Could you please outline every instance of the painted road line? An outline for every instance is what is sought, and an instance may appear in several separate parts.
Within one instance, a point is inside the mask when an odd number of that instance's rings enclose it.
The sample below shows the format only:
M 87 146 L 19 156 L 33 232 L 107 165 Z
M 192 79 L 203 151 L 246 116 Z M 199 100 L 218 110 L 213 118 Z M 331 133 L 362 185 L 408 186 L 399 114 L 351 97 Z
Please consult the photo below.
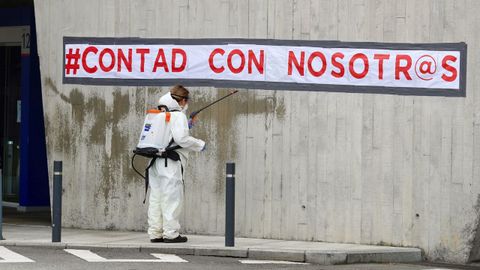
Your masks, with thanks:
M 238 260 L 243 264 L 280 264 L 299 265 L 308 265 L 308 263 L 304 263 L 287 261 L 283 261 L 267 260 Z
M 10 250 L 2 246 L 0 246 L 0 263 L 25 263 L 36 262 L 24 256 Z
M 104 262 L 108 260 L 94 253 L 89 250 L 85 250 L 69 249 L 64 249 L 64 251 L 82 259 L 88 262 Z
M 188 261 L 183 259 L 178 256 L 170 254 L 166 254 L 152 253 L 151 255 L 159 259 L 160 259 L 161 262 L 188 262 Z
M 175 255 L 167 254 L 159 254 L 155 253 L 150 254 L 158 259 L 107 259 L 98 255 L 94 253 L 89 250 L 65 249 L 65 251 L 88 262 L 127 262 L 131 263 L 138 262 L 140 263 L 149 262 L 172 263 L 189 262 Z

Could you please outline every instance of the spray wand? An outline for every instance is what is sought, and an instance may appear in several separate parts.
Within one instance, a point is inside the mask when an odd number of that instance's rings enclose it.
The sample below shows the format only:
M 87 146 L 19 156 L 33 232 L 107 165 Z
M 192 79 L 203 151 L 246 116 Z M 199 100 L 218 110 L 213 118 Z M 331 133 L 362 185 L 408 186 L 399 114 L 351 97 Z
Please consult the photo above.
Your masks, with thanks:
M 217 103 L 238 92 L 238 90 L 234 90 L 234 91 L 223 97 L 213 102 L 198 110 L 191 113 L 190 115 L 190 119 L 192 119 L 202 111 Z

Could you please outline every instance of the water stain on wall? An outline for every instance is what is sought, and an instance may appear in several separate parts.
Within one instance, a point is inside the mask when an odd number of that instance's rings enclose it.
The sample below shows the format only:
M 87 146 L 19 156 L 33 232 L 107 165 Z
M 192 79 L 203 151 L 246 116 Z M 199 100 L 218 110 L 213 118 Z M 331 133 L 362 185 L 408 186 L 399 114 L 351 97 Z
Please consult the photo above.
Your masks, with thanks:
M 69 103 L 70 101 L 68 97 L 64 94 L 59 91 L 54 82 L 50 77 L 46 77 L 44 81 L 44 85 L 46 89 L 48 89 L 52 91 L 56 94 L 64 101 Z
M 58 103 L 55 107 L 56 120 L 55 124 L 62 128 L 57 128 L 53 130 L 50 130 L 50 135 L 53 135 L 52 143 L 54 144 L 54 150 L 57 152 L 61 152 L 69 154 L 71 153 L 72 142 L 71 139 L 71 134 L 69 131 L 70 122 L 66 113 Z
M 128 114 L 129 110 L 129 93 L 123 94 L 120 88 L 116 88 L 113 93 L 113 104 L 111 109 L 107 107 L 104 100 L 98 100 L 92 103 L 94 104 L 100 102 L 100 107 L 104 106 L 103 114 L 103 118 L 97 118 L 94 126 L 91 131 L 91 139 L 97 139 L 97 137 L 101 137 L 105 145 L 107 135 L 106 131 L 108 128 L 112 128 L 111 137 L 111 142 L 110 149 L 105 149 L 103 156 L 102 171 L 101 194 L 105 202 L 105 215 L 107 215 L 109 211 L 109 202 L 112 194 L 116 188 L 122 188 L 118 185 L 119 179 L 122 179 L 122 172 L 121 168 L 122 164 L 122 158 L 127 152 L 127 135 L 124 131 L 120 129 L 121 123 Z M 110 155 L 106 155 L 108 150 L 110 151 Z M 97 196 L 101 193 L 97 192 Z
M 269 130 L 273 113 L 279 120 L 283 120 L 285 113 L 285 105 L 283 99 L 277 97 L 275 92 L 270 96 L 256 95 L 254 91 L 244 90 L 240 90 L 238 93 L 216 105 L 203 113 L 206 121 L 210 120 L 217 131 L 215 135 L 209 130 L 207 130 L 207 124 L 195 131 L 195 135 L 204 140 L 209 144 L 214 144 L 217 150 L 215 153 L 216 161 L 215 178 L 216 180 L 213 192 L 221 199 L 224 194 L 224 182 L 223 175 L 226 162 L 234 160 L 238 157 L 238 143 L 239 137 L 237 127 L 233 126 L 238 116 L 261 115 L 265 115 L 265 129 Z M 193 97 L 194 103 L 190 108 L 193 110 L 200 108 L 230 93 L 229 89 L 220 89 L 215 90 L 215 95 L 202 95 L 197 92 L 193 92 Z M 241 129 L 246 127 L 238 127 Z
M 142 116 L 144 116 L 145 110 L 145 98 L 146 88 L 144 87 L 137 87 L 135 91 L 135 112 L 137 117 Z
M 72 116 L 76 124 L 77 122 L 79 126 L 82 127 L 84 123 L 85 119 L 85 117 L 84 113 L 82 109 L 82 105 L 84 104 L 84 96 L 82 92 L 78 88 L 74 88 L 70 93 L 69 101 L 72 106 Z
M 95 95 L 88 98 L 87 102 L 79 106 L 80 110 L 85 114 L 91 114 L 93 119 L 93 125 L 89 132 L 88 139 L 89 143 L 92 144 L 105 145 L 105 140 L 106 122 L 108 118 L 106 115 L 106 104 L 104 98 Z
M 475 224 L 473 226 L 473 230 L 469 230 L 470 232 L 468 236 L 472 239 L 469 244 L 471 248 L 468 260 L 470 262 L 480 261 L 480 194 L 478 195 L 477 196 L 477 202 L 475 206 L 474 207 L 477 217 Z
M 62 152 L 71 153 L 71 147 L 72 143 L 71 139 L 71 135 L 69 131 L 70 122 L 68 118 L 67 113 L 63 108 L 61 104 L 57 103 L 54 108 L 56 118 L 55 124 L 62 128 L 51 129 L 52 123 L 46 120 L 46 131 L 47 137 L 51 136 L 48 141 L 53 144 L 54 151 L 58 152 Z M 61 100 L 65 102 L 70 103 L 70 98 L 60 92 L 51 78 L 47 77 L 44 82 L 45 89 L 48 89 L 52 91 L 61 98 Z
M 71 159 L 72 164 L 76 164 L 76 157 L 77 147 L 82 147 L 87 144 L 87 149 L 82 149 L 82 151 L 87 151 L 87 156 L 93 156 L 94 149 L 103 149 L 99 162 L 101 170 L 99 173 L 99 186 L 94 195 L 95 200 L 102 197 L 105 202 L 104 214 L 107 216 L 109 209 L 109 200 L 114 189 L 117 188 L 117 179 L 123 179 L 122 171 L 129 172 L 128 133 L 126 130 L 122 130 L 120 123 L 128 116 L 131 104 L 128 93 L 124 95 L 119 87 L 113 90 L 113 105 L 109 109 L 105 101 L 105 97 L 96 93 L 86 97 L 79 88 L 74 88 L 70 90 L 69 95 L 66 95 L 58 89 L 52 79 L 47 77 L 44 81 L 45 88 L 51 90 L 55 95 L 60 97 L 64 104 L 58 103 L 55 108 L 55 128 L 50 121 L 46 117 L 47 136 L 53 136 L 54 149 L 56 152 L 63 153 Z M 109 149 L 105 149 L 107 127 L 112 128 L 111 137 L 111 145 Z M 74 134 L 86 134 L 86 138 L 74 138 Z M 68 107 L 64 107 L 67 102 L 71 110 L 71 115 L 68 114 Z M 83 143 L 74 143 L 75 140 L 83 140 L 87 140 Z M 82 133 L 82 129 L 90 127 L 86 132 Z M 107 155 L 107 150 L 111 152 L 110 156 Z

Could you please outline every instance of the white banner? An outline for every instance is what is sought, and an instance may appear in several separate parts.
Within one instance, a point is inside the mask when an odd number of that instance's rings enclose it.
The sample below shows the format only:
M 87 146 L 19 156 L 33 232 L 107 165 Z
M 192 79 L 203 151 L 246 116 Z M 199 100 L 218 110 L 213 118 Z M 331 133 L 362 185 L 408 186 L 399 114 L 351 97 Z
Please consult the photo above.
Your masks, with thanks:
M 81 82 L 83 78 L 93 83 L 95 79 L 103 79 L 120 85 L 122 80 L 138 80 L 140 85 L 146 80 L 165 80 L 210 81 L 237 81 L 257 83 L 272 83 L 307 85 L 369 86 L 373 87 L 441 89 L 461 91 L 462 61 L 461 50 L 403 49 L 352 48 L 248 44 L 210 44 L 206 45 L 136 44 L 94 44 L 86 43 L 65 43 L 64 73 L 65 83 Z

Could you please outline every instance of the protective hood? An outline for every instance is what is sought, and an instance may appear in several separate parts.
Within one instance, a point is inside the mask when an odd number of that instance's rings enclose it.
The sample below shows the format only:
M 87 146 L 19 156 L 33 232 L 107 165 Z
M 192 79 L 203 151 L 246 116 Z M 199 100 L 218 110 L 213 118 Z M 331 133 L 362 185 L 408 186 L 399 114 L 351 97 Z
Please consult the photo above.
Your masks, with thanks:
M 170 111 L 182 111 L 182 109 L 181 107 L 175 99 L 173 99 L 170 93 L 171 92 L 168 92 L 159 99 L 159 105 L 163 105 L 167 106 Z

